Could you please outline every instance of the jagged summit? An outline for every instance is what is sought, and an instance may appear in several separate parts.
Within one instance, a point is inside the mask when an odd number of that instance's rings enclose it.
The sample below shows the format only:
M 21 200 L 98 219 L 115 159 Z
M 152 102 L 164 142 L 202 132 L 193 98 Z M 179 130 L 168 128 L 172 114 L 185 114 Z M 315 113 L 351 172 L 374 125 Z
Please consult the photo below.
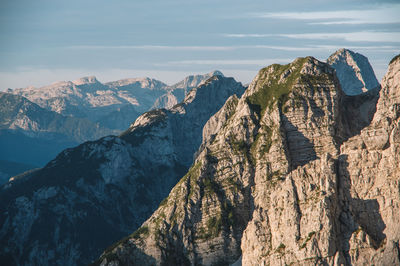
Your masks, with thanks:
M 88 77 L 83 77 L 76 80 L 72 81 L 73 84 L 78 85 L 90 84 L 99 83 L 99 82 L 96 78 L 95 76 L 86 76 Z
M 190 92 L 192 90 L 206 81 L 210 78 L 214 76 L 223 76 L 222 72 L 216 70 L 209 73 L 201 75 L 191 75 L 185 78 L 181 81 L 167 88 L 167 92 L 156 100 L 152 108 L 167 108 L 167 109 L 171 108 L 183 100 Z
M 215 70 L 208 73 L 200 75 L 190 75 L 183 80 L 171 86 L 173 88 L 181 88 L 185 89 L 185 93 L 187 93 L 191 89 L 197 87 L 202 82 L 215 75 L 223 76 L 222 72 L 218 71 L 219 70 Z
M 342 48 L 335 52 L 327 59 L 327 63 L 333 67 L 336 71 L 336 75 L 340 81 L 342 88 L 347 95 L 356 95 L 378 87 L 379 83 L 371 66 L 367 58 L 360 54 L 344 48 Z
M 222 72 L 218 70 L 215 70 L 211 72 L 208 74 L 212 76 L 217 75 L 224 76 Z
M 139 83 L 142 88 L 155 89 L 162 89 L 166 90 L 168 86 L 164 83 L 156 79 L 151 78 L 147 77 L 141 77 L 137 78 L 131 78 L 121 79 L 116 81 L 108 82 L 105 84 L 111 87 L 122 87 L 130 85 L 137 83 L 138 85 Z
M 216 92 L 219 88 L 223 88 L 231 86 L 235 87 L 237 83 L 233 78 L 228 78 L 221 75 L 214 75 L 209 78 L 201 82 L 200 83 L 197 87 L 188 92 L 184 100 L 183 99 L 183 103 L 189 103 L 193 101 L 197 98 L 197 101 L 201 102 L 205 105 L 207 101 L 212 101 L 213 97 L 212 94 L 216 94 Z M 214 88 L 211 91 L 210 88 Z

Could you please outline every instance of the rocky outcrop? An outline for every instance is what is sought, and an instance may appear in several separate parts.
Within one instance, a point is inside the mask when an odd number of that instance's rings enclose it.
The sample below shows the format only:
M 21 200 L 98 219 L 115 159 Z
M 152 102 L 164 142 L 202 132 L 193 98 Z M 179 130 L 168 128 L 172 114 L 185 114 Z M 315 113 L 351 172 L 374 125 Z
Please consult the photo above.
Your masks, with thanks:
M 168 88 L 168 92 L 157 98 L 154 103 L 153 108 L 164 108 L 168 109 L 172 107 L 183 100 L 186 95 L 194 88 L 198 87 L 201 84 L 206 81 L 213 76 L 224 76 L 221 71 L 216 70 L 209 73 L 196 75 L 191 75 L 185 78 L 181 81 L 173 85 Z
M 396 58 L 390 65 L 387 73 L 382 81 L 382 88 L 374 117 L 370 125 L 362 130 L 360 134 L 351 138 L 341 146 L 341 154 L 339 158 L 339 172 L 343 185 L 343 204 L 349 221 L 345 231 L 347 235 L 345 253 L 347 261 L 357 265 L 373 264 L 378 265 L 400 265 L 400 251 L 399 247 L 400 233 L 400 157 L 400 108 L 400 58 Z
M 94 141 L 84 143 L 75 148 L 65 150 L 42 169 L 15 177 L 0 189 L 0 262 L 9 265 L 84 265 L 95 259 L 106 247 L 136 229 L 155 209 L 193 162 L 193 154 L 201 143 L 202 129 L 207 120 L 222 107 L 226 100 L 233 94 L 241 95 L 245 89 L 232 78 L 214 76 L 190 92 L 182 103 L 177 105 L 170 110 L 162 109 L 153 110 L 142 115 L 132 124 L 130 128 L 118 137 L 110 136 Z
M 333 67 L 336 71 L 336 74 L 341 84 L 343 91 L 348 95 L 357 95 L 370 90 L 378 87 L 379 83 L 369 62 L 366 57 L 358 53 L 356 53 L 347 49 L 340 49 L 333 54 L 327 59 L 327 63 Z
M 102 265 L 207 265 L 240 263 L 244 265 L 363 265 L 367 264 L 384 265 L 399 265 L 399 206 L 400 202 L 399 183 L 399 106 L 400 59 L 392 62 L 382 84 L 379 100 L 374 114 L 377 92 L 351 97 L 344 95 L 334 70 L 330 66 L 311 57 L 297 59 L 287 66 L 273 65 L 261 70 L 240 99 L 230 98 L 224 106 L 206 125 L 203 132 L 204 141 L 193 165 L 149 219 L 134 233 L 107 249 L 96 263 Z

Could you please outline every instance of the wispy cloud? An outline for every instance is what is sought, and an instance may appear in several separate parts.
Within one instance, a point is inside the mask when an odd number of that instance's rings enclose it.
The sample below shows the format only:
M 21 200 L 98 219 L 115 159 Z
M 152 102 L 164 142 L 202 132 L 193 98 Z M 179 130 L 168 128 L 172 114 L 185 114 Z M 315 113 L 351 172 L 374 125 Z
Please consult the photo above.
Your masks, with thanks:
M 345 44 L 333 46 L 321 45 L 290 46 L 265 45 L 244 45 L 222 46 L 160 46 L 154 45 L 132 46 L 108 46 L 98 45 L 94 46 L 88 45 L 79 45 L 66 47 L 70 49 L 94 50 L 120 49 L 155 50 L 159 50 L 196 51 L 228 51 L 237 50 L 260 49 L 265 49 L 287 51 L 308 51 L 336 49 L 335 47 L 347 47 L 349 48 L 354 47 L 366 50 L 393 50 L 397 51 L 400 47 L 400 46 L 389 46 L 385 45 L 379 46 L 350 46 Z M 361 40 L 369 40 L 370 35 L 363 33 L 315 33 L 311 34 L 277 34 L 273 35 L 269 34 L 260 34 L 258 35 L 271 36 L 276 36 L 288 38 L 303 39 L 337 39 L 358 41 Z M 400 33 L 395 33 L 395 35 L 391 35 L 390 33 L 383 34 L 377 33 L 369 33 L 372 34 L 374 39 L 386 40 L 399 39 Z M 223 34 L 223 36 L 234 38 L 251 38 L 253 34 Z
M 351 42 L 351 41 L 358 42 L 396 42 L 400 43 L 400 32 L 380 32 L 364 31 L 359 32 L 337 33 L 314 33 L 292 34 L 280 34 L 279 36 L 297 39 L 312 39 L 316 40 L 333 39 L 339 39 Z
M 288 51 L 302 51 L 307 50 L 312 48 L 302 48 L 291 46 L 283 46 L 261 45 L 244 45 L 222 46 L 171 46 L 149 45 L 133 46 L 119 45 L 114 45 L 110 46 L 104 45 L 77 45 L 65 47 L 68 49 L 81 50 L 110 50 L 123 49 L 130 50 L 128 49 L 137 50 L 162 50 L 166 51 L 170 50 L 177 51 L 229 51 L 243 49 L 272 49 Z M 256 37 L 254 34 L 224 34 L 224 36 L 235 38 Z M 272 35 L 262 34 L 258 34 L 258 37 L 267 36 L 274 36 Z
M 270 58 L 266 59 L 253 59 L 231 60 L 216 60 L 212 59 L 208 60 L 187 60 L 173 61 L 169 61 L 164 63 L 160 63 L 154 64 L 158 66 L 173 65 L 213 65 L 217 66 L 226 65 L 233 65 L 238 66 L 236 65 L 262 66 L 269 65 L 275 63 L 286 63 L 291 61 L 294 59 L 288 58 L 281 58 L 275 59 Z
M 299 20 L 312 21 L 311 24 L 377 24 L 400 23 L 400 4 L 392 4 L 394 5 L 384 6 L 376 9 L 362 10 L 353 10 L 331 11 L 296 12 L 254 13 L 250 14 L 251 16 L 259 18 L 270 18 L 292 20 Z
M 272 34 L 224 34 L 222 35 L 226 37 L 239 38 L 261 38 L 275 36 Z
M 104 45 L 76 45 L 74 46 L 68 46 L 67 49 L 85 49 L 90 50 L 95 49 L 100 50 L 104 50 L 111 49 L 109 50 L 123 49 L 144 50 L 171 50 L 202 51 L 220 51 L 231 50 L 235 47 L 227 46 L 176 46 L 154 45 L 108 45 L 110 46 Z
M 351 41 L 364 42 L 395 42 L 400 43 L 400 32 L 387 32 L 365 31 L 360 31 L 358 32 L 334 33 L 312 33 L 290 34 L 221 34 L 225 37 L 234 38 L 251 38 L 274 37 L 283 37 L 297 39 L 312 39 L 316 40 L 333 39 L 338 39 L 351 42 Z M 279 49 L 281 46 L 265 46 L 274 49 Z M 283 50 L 291 49 L 291 47 L 282 47 Z M 264 46 L 259 46 L 257 47 L 261 48 Z

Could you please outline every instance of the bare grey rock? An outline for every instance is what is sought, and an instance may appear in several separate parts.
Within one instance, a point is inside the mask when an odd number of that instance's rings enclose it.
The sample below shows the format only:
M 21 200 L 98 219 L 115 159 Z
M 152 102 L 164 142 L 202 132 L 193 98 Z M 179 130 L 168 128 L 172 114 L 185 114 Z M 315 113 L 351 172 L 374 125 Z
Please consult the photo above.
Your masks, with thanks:
M 99 265 L 125 265 L 138 264 L 165 265 L 204 265 L 240 263 L 246 265 L 399 265 L 400 214 L 400 197 L 399 189 L 400 179 L 400 129 L 400 59 L 393 60 L 384 79 L 376 108 L 378 90 L 373 93 L 350 98 L 344 94 L 334 70 L 330 66 L 311 57 L 297 59 L 292 63 L 284 66 L 272 65 L 261 70 L 237 103 L 232 97 L 217 114 L 208 121 L 203 131 L 203 143 L 190 170 L 179 182 L 149 219 L 134 233 L 107 249 L 97 261 Z M 354 115 L 353 123 L 358 125 L 351 125 L 349 115 Z
M 342 86 L 343 91 L 348 95 L 357 95 L 367 91 L 375 88 L 379 86 L 379 83 L 369 62 L 366 57 L 358 53 L 356 53 L 347 49 L 340 49 L 333 54 L 327 59 L 327 63 L 333 67 L 336 71 L 337 76 Z

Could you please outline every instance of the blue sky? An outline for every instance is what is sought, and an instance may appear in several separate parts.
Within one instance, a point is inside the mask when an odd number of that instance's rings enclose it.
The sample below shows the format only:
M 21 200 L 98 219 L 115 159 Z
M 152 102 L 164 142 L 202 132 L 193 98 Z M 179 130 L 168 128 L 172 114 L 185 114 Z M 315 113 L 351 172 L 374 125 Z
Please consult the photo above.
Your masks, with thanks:
M 344 47 L 363 54 L 368 57 L 379 79 L 383 76 L 391 58 L 400 52 L 400 1 L 339 0 L 335 1 L 316 0 L 280 1 L 196 0 L 149 0 L 145 1 L 127 0 L 112 1 L 98 0 L 89 1 L 27 0 L 1 0 L 0 5 L 0 90 L 8 88 L 45 85 L 60 80 L 73 80 L 82 76 L 95 75 L 102 82 L 131 77 L 150 76 L 171 84 L 190 74 L 207 72 L 216 69 L 245 83 L 250 82 L 260 68 L 273 63 L 288 63 L 297 57 L 311 55 L 323 61 L 337 49 Z

